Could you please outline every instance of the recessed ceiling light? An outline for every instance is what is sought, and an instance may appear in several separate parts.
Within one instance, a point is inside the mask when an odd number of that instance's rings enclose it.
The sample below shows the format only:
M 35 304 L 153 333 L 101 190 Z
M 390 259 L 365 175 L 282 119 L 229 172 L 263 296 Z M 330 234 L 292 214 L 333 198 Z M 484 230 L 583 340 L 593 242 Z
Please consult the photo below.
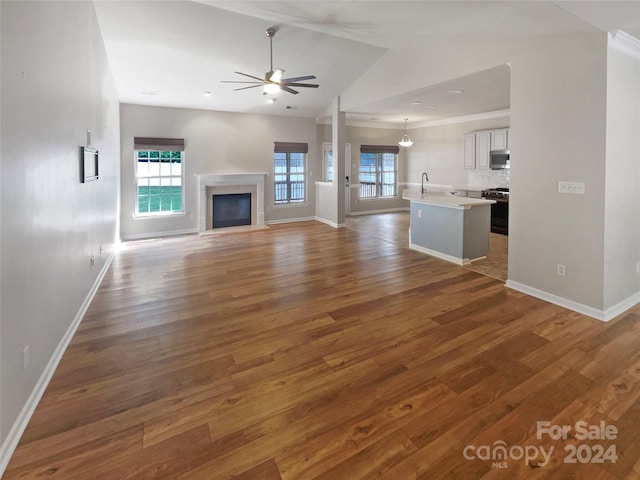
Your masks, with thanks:
M 158 95 L 158 91 L 152 90 L 144 90 L 140 92 L 141 94 L 146 95 L 154 96 Z
M 370 120 L 376 121 L 380 119 L 376 117 L 370 117 Z
M 276 102 L 277 100 L 278 99 L 273 97 L 268 99 L 267 98 L 267 102 L 272 104 Z
M 210 97 L 212 95 L 210 91 L 205 91 L 203 95 L 206 97 Z
M 411 105 L 420 106 L 418 105 L 423 105 L 423 102 L 421 101 L 415 101 L 411 102 Z
M 425 107 L 425 108 L 430 109 L 434 109 L 437 107 L 433 105 L 428 105 L 426 106 Z
M 298 108 L 294 106 L 286 106 L 285 109 L 291 110 L 295 110 Z
M 451 89 L 447 91 L 449 92 L 447 93 L 452 94 L 463 94 L 464 92 L 464 90 L 462 89 Z

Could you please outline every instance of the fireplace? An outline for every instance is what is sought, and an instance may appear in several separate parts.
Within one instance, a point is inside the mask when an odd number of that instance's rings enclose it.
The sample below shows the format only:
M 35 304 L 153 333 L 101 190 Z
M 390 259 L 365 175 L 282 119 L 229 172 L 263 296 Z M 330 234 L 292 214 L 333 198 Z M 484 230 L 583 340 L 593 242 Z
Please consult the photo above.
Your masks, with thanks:
M 257 172 L 255 173 L 231 173 L 197 174 L 199 191 L 198 204 L 198 234 L 203 235 L 222 233 L 229 230 L 224 228 L 220 225 L 213 226 L 214 210 L 212 196 L 242 194 L 249 197 L 249 222 L 241 225 L 236 224 L 231 229 L 249 230 L 267 228 L 265 224 L 265 208 L 264 185 L 267 172 Z M 243 207 L 236 205 L 236 209 L 246 209 L 246 203 L 242 203 Z
M 218 228 L 251 225 L 251 193 L 234 193 L 230 194 L 216 194 L 212 195 L 212 225 L 214 229 Z

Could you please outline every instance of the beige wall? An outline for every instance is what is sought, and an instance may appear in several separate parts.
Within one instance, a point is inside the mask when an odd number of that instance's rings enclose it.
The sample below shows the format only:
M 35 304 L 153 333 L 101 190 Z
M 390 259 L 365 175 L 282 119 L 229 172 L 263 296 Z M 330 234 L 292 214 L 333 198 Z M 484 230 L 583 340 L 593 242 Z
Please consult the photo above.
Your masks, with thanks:
M 376 199 L 370 199 L 360 200 L 358 187 L 360 147 L 364 144 L 379 145 L 397 145 L 404 131 L 395 129 L 347 126 L 345 143 L 351 143 L 351 169 L 349 173 L 351 187 L 350 192 L 350 205 L 352 214 L 372 212 L 403 208 L 407 206 L 405 201 L 400 198 Z M 322 153 L 321 142 L 332 142 L 331 125 L 319 126 L 319 143 L 318 152 Z M 398 177 L 400 183 L 406 176 L 406 149 L 401 148 L 398 157 Z
M 311 217 L 315 216 L 315 181 L 321 179 L 321 156 L 317 148 L 316 124 L 313 119 L 235 113 L 201 110 L 142 106 L 123 104 L 121 108 L 121 180 L 122 200 L 121 231 L 123 239 L 142 238 L 165 234 L 197 231 L 198 204 L 198 190 L 196 174 L 208 173 L 253 172 L 268 172 L 265 184 L 265 222 Z M 185 138 L 185 215 L 153 218 L 134 218 L 135 205 L 133 140 L 135 136 L 179 138 Z M 308 203 L 289 207 L 274 205 L 273 168 L 273 155 L 274 141 L 305 142 L 309 143 L 307 190 Z
M 511 179 L 509 257 L 509 280 L 572 302 L 599 310 L 603 308 L 605 155 L 606 83 L 606 36 L 603 32 L 569 37 L 548 48 L 515 58 L 511 61 Z M 560 194 L 558 190 L 558 181 L 585 182 L 586 190 L 584 195 Z M 557 263 L 566 265 L 567 275 L 563 277 L 556 274 Z
M 509 127 L 509 116 L 504 117 L 447 124 L 411 129 L 409 134 L 414 143 L 410 148 L 406 149 L 406 177 L 402 180 L 408 183 L 417 185 L 421 183 L 421 173 L 427 171 L 429 178 L 429 183 L 442 185 L 467 186 L 497 186 L 493 180 L 498 174 L 489 170 L 477 170 L 470 180 L 470 171 L 463 168 L 463 136 L 468 133 L 495 128 Z
M 4 2 L 0 4 L 2 57 L 1 104 L 1 259 L 0 438 L 2 442 L 0 474 L 15 442 L 45 386 L 64 343 L 81 317 L 83 305 L 113 250 L 117 232 L 119 172 L 119 119 L 118 100 L 108 66 L 92 2 Z M 80 146 L 85 145 L 87 128 L 92 132 L 93 145 L 99 150 L 100 180 L 84 184 L 79 181 Z M 29 344 L 29 367 L 22 366 L 22 351 Z M 90 269 L 90 255 L 95 256 L 96 265 Z

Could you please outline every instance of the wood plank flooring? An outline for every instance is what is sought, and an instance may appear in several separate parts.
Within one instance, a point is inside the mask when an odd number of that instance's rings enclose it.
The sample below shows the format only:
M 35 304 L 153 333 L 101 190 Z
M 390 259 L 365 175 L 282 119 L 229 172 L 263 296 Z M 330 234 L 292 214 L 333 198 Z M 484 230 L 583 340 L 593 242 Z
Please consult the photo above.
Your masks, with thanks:
M 254 480 L 353 479 L 623 479 L 640 478 L 640 313 L 639 307 L 606 324 L 505 288 L 502 282 L 351 229 L 335 229 L 316 222 L 303 222 L 247 233 L 204 237 L 190 236 L 127 243 L 117 256 L 61 362 L 8 467 L 4 479 L 249 479 Z M 574 426 L 579 421 L 616 426 L 616 439 L 581 440 L 574 429 L 566 439 L 536 438 L 538 421 Z M 564 463 L 568 448 L 581 448 L 581 460 L 596 453 L 597 445 L 616 447 L 617 461 Z M 555 448 L 547 464 L 540 453 L 524 460 L 524 447 Z M 499 457 L 500 445 L 512 450 L 509 458 Z
M 409 235 L 410 217 L 409 212 L 392 212 L 388 213 L 346 217 L 346 224 L 347 228 L 390 242 L 405 248 L 409 248 Z M 475 261 L 464 267 L 470 270 L 490 276 L 499 280 L 506 281 L 508 277 L 508 236 L 490 232 L 489 247 L 486 258 Z

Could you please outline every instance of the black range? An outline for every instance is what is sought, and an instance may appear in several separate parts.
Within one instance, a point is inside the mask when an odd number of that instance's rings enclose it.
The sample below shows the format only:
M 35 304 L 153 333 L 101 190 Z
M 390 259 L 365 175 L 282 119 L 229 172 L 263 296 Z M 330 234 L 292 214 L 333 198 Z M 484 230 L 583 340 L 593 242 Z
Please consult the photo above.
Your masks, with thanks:
M 496 201 L 496 203 L 491 205 L 491 232 L 506 235 L 508 235 L 509 202 L 509 188 L 504 187 L 488 188 L 482 192 L 482 197 L 486 199 Z

